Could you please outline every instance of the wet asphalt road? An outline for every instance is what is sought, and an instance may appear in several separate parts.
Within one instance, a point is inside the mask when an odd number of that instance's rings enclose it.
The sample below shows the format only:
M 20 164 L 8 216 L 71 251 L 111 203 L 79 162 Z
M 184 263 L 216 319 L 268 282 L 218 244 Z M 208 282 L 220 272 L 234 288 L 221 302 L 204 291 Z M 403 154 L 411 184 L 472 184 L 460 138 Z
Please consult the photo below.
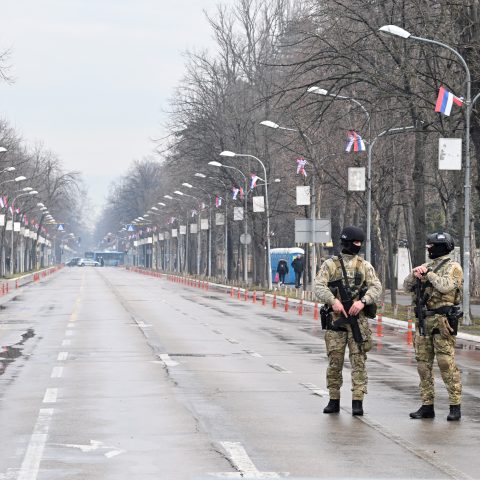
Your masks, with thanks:
M 321 414 L 326 401 L 325 382 L 326 359 L 322 331 L 310 312 L 301 317 L 293 310 L 287 314 L 282 309 L 234 299 L 221 292 L 201 290 L 114 268 L 67 268 L 47 280 L 17 291 L 15 298 L 3 304 L 0 314 L 0 342 L 4 346 L 0 359 L 0 424 L 3 428 L 0 455 L 0 479 L 43 480 L 262 478 L 480 478 L 480 457 L 477 453 L 480 434 L 480 344 L 459 343 L 457 353 L 464 381 L 463 419 L 458 423 L 447 422 L 448 400 L 437 369 L 437 418 L 423 421 L 409 420 L 408 413 L 419 406 L 418 382 L 412 346 L 407 332 L 384 327 L 380 333 L 374 323 L 375 344 L 368 361 L 370 382 L 364 417 L 351 417 L 349 369 L 346 369 L 341 414 L 330 416 Z

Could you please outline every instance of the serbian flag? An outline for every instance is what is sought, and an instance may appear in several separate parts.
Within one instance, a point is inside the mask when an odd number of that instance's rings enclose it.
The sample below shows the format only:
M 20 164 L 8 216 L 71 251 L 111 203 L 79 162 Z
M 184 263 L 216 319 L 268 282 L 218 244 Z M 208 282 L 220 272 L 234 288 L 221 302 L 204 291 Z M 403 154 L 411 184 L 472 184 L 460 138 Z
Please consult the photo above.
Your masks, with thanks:
M 222 197 L 216 196 L 215 201 L 216 206 L 217 208 L 221 206 L 222 204 Z
M 307 175 L 305 168 L 307 161 L 303 158 L 298 158 L 296 161 L 297 165 L 297 169 L 296 173 L 297 175 L 300 174 L 306 177 Z
M 256 184 L 259 178 L 256 174 L 251 174 L 250 190 L 256 187 Z
M 235 200 L 236 200 L 239 193 L 240 189 L 236 187 L 233 187 L 232 190 L 232 199 Z
M 440 87 L 435 108 L 435 112 L 439 112 L 445 115 L 445 116 L 449 116 L 451 113 L 452 106 L 454 103 L 458 106 L 463 106 L 463 100 L 447 90 L 443 87 Z
M 353 150 L 354 152 L 358 152 L 365 151 L 366 150 L 365 145 L 365 144 L 362 138 L 358 133 L 353 130 L 349 130 L 347 135 L 348 139 L 346 147 L 346 152 L 351 152 L 353 146 Z

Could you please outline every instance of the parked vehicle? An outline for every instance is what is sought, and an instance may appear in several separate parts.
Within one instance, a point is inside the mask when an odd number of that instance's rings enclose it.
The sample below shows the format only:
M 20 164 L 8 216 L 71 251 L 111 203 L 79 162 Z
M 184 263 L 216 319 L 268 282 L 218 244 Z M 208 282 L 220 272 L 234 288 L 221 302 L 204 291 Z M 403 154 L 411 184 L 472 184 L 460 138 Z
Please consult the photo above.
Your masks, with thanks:
M 77 263 L 77 265 L 81 267 L 88 266 L 96 266 L 94 267 L 100 266 L 100 263 L 97 261 L 91 259 L 81 258 L 80 258 Z
M 81 260 L 81 257 L 74 257 L 64 264 L 67 266 L 73 267 L 71 266 L 76 266 L 78 265 L 78 261 Z

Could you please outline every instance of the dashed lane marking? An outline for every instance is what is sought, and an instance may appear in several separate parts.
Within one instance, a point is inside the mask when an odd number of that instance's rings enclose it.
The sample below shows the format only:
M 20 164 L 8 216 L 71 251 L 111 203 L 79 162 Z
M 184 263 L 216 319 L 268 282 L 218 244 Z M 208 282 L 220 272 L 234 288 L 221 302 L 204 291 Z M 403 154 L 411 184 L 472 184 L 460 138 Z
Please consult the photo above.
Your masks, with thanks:
M 170 366 L 175 366 L 179 365 L 179 363 L 171 359 L 169 355 L 167 354 L 159 354 L 158 356 L 165 366 L 172 367 Z
M 63 367 L 59 366 L 55 367 L 54 367 L 51 374 L 51 378 L 61 378 L 63 374 Z
M 71 346 L 71 340 L 69 339 L 64 339 L 62 342 L 62 346 Z
M 320 388 L 313 384 L 309 383 L 300 383 L 300 385 L 308 389 L 309 390 L 314 394 L 322 397 L 329 396 L 329 392 Z
M 277 364 L 266 364 L 270 367 L 280 372 L 281 373 L 292 373 L 292 372 L 288 370 Z
M 249 457 L 243 446 L 238 442 L 220 442 L 221 445 L 227 453 L 235 469 L 237 469 L 238 473 L 229 472 L 212 474 L 216 476 L 221 476 L 225 478 L 246 478 L 257 479 L 280 478 L 279 474 L 275 472 L 260 472 Z
M 42 458 L 45 445 L 48 437 L 48 433 L 52 416 L 53 416 L 54 409 L 41 409 L 27 448 L 20 470 L 17 480 L 36 480 Z
M 260 358 L 264 358 L 260 354 L 254 351 L 250 350 L 245 350 L 243 351 L 250 355 L 254 357 Z
M 59 352 L 58 356 L 57 357 L 57 361 L 66 361 L 68 358 L 68 352 Z
M 58 394 L 58 389 L 56 388 L 47 388 L 43 399 L 43 403 L 56 403 Z

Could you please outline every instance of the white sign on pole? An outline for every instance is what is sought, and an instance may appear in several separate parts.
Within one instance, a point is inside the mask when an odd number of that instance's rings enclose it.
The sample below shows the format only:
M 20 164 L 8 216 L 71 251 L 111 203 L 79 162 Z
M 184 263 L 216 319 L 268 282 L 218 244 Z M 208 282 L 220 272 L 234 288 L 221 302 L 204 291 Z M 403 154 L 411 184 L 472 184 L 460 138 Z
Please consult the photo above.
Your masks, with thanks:
M 209 228 L 209 220 L 207 219 L 201 219 L 201 230 L 208 230 Z
M 7 220 L 6 229 L 7 231 L 11 231 L 12 229 L 12 222 L 11 220 Z
M 0 226 L 4 226 L 5 224 L 5 216 L 4 214 L 0 214 Z
M 197 225 L 198 224 L 190 224 L 190 233 L 195 234 L 196 234 L 198 230 Z
M 244 211 L 243 207 L 234 207 L 234 211 L 233 220 L 235 221 L 239 221 L 243 220 L 244 216 Z
M 163 241 L 164 239 L 164 235 L 163 233 L 159 233 L 158 235 L 158 239 L 159 241 Z
M 216 227 L 217 226 L 222 226 L 225 224 L 225 220 L 224 215 L 223 213 L 216 213 L 215 220 Z
M 348 191 L 366 191 L 366 180 L 365 167 L 348 167 Z
M 299 205 L 310 205 L 310 186 L 297 186 L 296 189 L 296 204 Z
M 187 230 L 187 226 L 185 225 L 180 225 L 180 235 L 185 235 Z
M 171 234 L 172 232 L 172 238 L 178 237 L 177 236 L 177 229 L 172 229 Z
M 165 230 L 164 235 L 165 240 L 167 240 L 171 238 L 170 236 L 170 232 L 166 231 Z
M 253 212 L 263 212 L 265 211 L 264 202 L 264 196 L 254 196 L 253 198 L 252 196 L 253 206 Z
M 438 166 L 439 170 L 461 170 L 462 166 L 462 138 L 439 138 L 439 143 Z

